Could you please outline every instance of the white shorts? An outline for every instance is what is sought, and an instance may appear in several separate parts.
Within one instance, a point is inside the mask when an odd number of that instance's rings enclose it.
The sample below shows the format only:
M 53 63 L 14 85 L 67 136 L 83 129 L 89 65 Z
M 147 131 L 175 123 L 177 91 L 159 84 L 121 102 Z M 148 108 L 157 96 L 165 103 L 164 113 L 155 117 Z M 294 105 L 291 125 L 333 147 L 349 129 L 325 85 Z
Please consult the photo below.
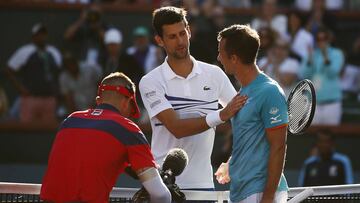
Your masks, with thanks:
M 234 202 L 228 201 L 231 203 L 259 203 L 261 201 L 263 193 L 256 193 L 239 202 Z M 286 203 L 288 198 L 288 192 L 286 191 L 280 191 L 275 193 L 274 203 Z
M 312 123 L 314 125 L 339 125 L 341 121 L 342 111 L 342 103 L 340 102 L 333 102 L 335 103 L 325 104 L 318 104 L 316 105 L 315 114 Z

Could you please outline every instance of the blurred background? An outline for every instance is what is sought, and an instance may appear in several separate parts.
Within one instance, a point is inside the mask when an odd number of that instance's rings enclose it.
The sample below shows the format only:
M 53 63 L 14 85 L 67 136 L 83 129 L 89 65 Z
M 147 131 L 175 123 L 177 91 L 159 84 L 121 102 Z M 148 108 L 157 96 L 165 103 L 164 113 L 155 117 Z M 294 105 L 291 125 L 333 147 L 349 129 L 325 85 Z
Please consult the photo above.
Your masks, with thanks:
M 249 24 L 258 31 L 261 39 L 261 46 L 257 62 L 260 69 L 279 82 L 287 96 L 294 85 L 300 80 L 305 78 L 313 80 L 317 93 L 317 109 L 312 126 L 303 136 L 289 136 L 285 172 L 290 187 L 303 186 L 360 183 L 360 161 L 356 158 L 360 150 L 360 0 L 167 0 L 0 0 L 0 81 L 0 182 L 40 183 L 46 168 L 47 160 L 58 125 L 70 113 L 76 110 L 83 110 L 94 106 L 97 86 L 102 77 L 114 71 L 123 71 L 137 84 L 141 77 L 163 62 L 166 54 L 153 42 L 153 31 L 151 25 L 151 15 L 154 8 L 171 5 L 186 8 L 191 32 L 190 52 L 196 59 L 217 65 L 217 32 L 228 25 L 236 23 Z M 212 158 L 214 168 L 227 159 L 231 150 L 231 131 L 226 124 L 218 127 Z M 143 116 L 137 121 L 150 141 L 151 131 L 145 110 L 142 108 Z M 138 187 L 137 182 L 123 174 L 117 183 L 118 187 Z M 217 189 L 222 190 L 229 187 L 216 185 Z M 234 86 L 239 89 L 240 85 L 234 82 Z M 141 106 L 141 100 L 138 94 L 138 100 Z

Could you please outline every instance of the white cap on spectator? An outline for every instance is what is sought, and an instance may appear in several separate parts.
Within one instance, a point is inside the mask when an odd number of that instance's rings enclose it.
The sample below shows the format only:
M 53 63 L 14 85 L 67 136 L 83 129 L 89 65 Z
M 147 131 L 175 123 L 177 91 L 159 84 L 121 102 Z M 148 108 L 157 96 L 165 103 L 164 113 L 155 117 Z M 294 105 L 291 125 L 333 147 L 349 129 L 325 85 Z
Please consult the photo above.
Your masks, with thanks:
M 104 38 L 104 43 L 107 44 L 113 43 L 118 44 L 120 44 L 121 43 L 123 38 L 122 35 L 122 34 L 118 29 L 114 28 L 112 28 L 108 29 L 105 33 Z
M 43 32 L 47 32 L 47 27 L 42 23 L 37 23 L 34 25 L 33 26 L 31 30 L 32 35 L 39 34 L 37 33 Z
M 299 64 L 296 60 L 292 59 L 288 59 L 290 58 L 287 59 L 280 65 L 279 70 L 280 73 L 284 73 L 295 74 L 297 75 L 299 70 Z

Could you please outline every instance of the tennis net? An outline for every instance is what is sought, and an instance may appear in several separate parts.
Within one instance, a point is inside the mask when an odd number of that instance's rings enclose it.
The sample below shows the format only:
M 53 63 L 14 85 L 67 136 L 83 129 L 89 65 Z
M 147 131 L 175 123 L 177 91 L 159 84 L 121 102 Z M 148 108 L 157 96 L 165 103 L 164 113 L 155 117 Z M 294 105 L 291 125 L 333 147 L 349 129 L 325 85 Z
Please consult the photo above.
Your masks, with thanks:
M 305 202 L 306 203 L 319 202 L 328 203 L 326 202 L 335 203 L 341 202 L 352 203 L 360 203 L 360 184 L 352 184 L 350 185 L 322 186 L 312 187 L 304 187 L 290 188 L 289 193 L 289 203 Z M 13 183 L 0 182 L 0 203 L 11 202 L 42 202 L 39 197 L 41 185 L 39 184 Z M 229 191 L 191 191 L 187 190 L 182 192 L 186 195 L 186 199 L 195 201 L 200 200 L 205 200 L 219 202 L 227 202 L 229 195 Z M 109 202 L 118 203 L 126 203 L 131 202 L 131 198 L 138 189 L 136 188 L 114 188 L 110 195 Z

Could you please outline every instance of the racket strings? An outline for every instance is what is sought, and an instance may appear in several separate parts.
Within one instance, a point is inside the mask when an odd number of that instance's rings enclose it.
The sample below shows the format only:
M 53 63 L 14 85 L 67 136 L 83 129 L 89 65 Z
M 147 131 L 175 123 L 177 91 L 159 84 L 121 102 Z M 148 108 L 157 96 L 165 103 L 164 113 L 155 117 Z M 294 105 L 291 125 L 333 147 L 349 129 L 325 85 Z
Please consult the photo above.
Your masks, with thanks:
M 289 115 L 289 130 L 293 133 L 297 133 L 301 131 L 306 125 L 308 120 L 309 120 L 311 113 L 312 98 L 310 86 L 308 84 L 304 83 L 304 84 L 295 90 L 293 95 L 290 101 L 289 102 L 289 107 L 288 111 Z

